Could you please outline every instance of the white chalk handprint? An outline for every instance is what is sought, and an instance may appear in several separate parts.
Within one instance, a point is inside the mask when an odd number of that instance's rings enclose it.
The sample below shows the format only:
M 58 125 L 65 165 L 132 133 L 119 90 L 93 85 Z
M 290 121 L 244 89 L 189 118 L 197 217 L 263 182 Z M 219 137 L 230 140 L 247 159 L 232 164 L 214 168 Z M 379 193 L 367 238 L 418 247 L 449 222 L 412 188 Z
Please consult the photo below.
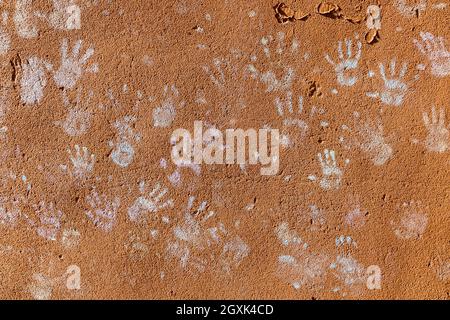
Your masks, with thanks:
M 80 78 L 84 72 L 88 72 L 95 73 L 98 71 L 98 64 L 93 64 L 86 68 L 85 69 L 85 65 L 94 53 L 94 49 L 91 47 L 88 48 L 84 55 L 80 57 L 80 53 L 82 45 L 82 40 L 76 41 L 71 53 L 68 53 L 68 48 L 69 44 L 67 39 L 63 39 L 61 47 L 61 64 L 58 70 L 53 74 L 54 80 L 58 87 L 66 89 L 72 89 Z
M 235 233 L 228 230 L 223 223 L 211 225 L 207 222 L 215 216 L 215 212 L 208 209 L 208 202 L 202 201 L 195 210 L 194 205 L 195 197 L 191 196 L 188 200 L 187 209 L 183 214 L 182 222 L 175 226 L 173 230 L 174 238 L 168 242 L 167 249 L 167 254 L 170 259 L 176 259 L 181 267 L 190 271 L 203 272 L 209 267 L 213 269 L 216 267 L 227 274 L 239 266 L 242 261 L 248 256 L 250 249 L 248 245 Z M 214 251 L 218 252 L 215 248 L 220 249 L 220 255 L 215 255 Z
M 427 149 L 432 152 L 437 152 L 442 153 L 449 149 L 450 145 L 450 133 L 449 128 L 446 127 L 445 120 L 445 112 L 444 108 L 441 108 L 438 115 L 436 110 L 433 105 L 431 112 L 431 122 L 428 113 L 423 112 L 423 121 L 428 133 L 425 143 Z
M 105 232 L 111 231 L 114 226 L 116 222 L 116 217 L 118 209 L 120 205 L 120 201 L 118 196 L 111 200 L 104 194 L 100 195 L 94 190 L 86 198 L 86 200 L 89 205 L 91 209 L 86 212 L 86 216 L 94 223 L 94 225 Z
M 31 11 L 31 7 L 33 0 L 17 0 L 16 2 L 15 13 L 13 18 L 15 25 L 17 33 L 20 37 L 27 39 L 35 38 L 39 35 L 39 31 L 35 25 L 33 18 L 33 14 Z
M 171 85 L 170 88 L 166 85 L 164 88 L 164 95 L 163 100 L 160 105 L 153 110 L 153 123 L 154 127 L 160 127 L 165 128 L 170 126 L 174 120 L 176 115 L 177 108 L 181 108 L 185 105 L 184 101 L 179 101 L 179 94 L 178 90 L 175 85 Z
M 91 116 L 91 112 L 87 110 L 91 100 L 93 96 L 93 93 L 90 89 L 85 99 L 82 98 L 81 88 L 79 88 L 76 98 L 75 102 L 73 104 L 69 99 L 65 90 L 63 93 L 63 99 L 64 105 L 68 110 L 68 112 L 65 121 L 57 121 L 54 123 L 58 126 L 62 127 L 65 132 L 71 137 L 80 136 L 86 133 L 90 126 Z
M 425 232 L 428 224 L 428 219 L 427 208 L 419 201 L 412 201 L 403 203 L 401 207 L 397 208 L 403 213 L 398 221 L 391 221 L 391 224 L 393 227 L 395 235 L 400 239 L 405 240 L 412 240 L 421 238 Z
M 48 240 L 56 240 L 59 230 L 61 226 L 61 221 L 63 214 L 61 211 L 56 209 L 53 202 L 48 203 L 48 204 L 42 201 L 37 205 L 33 205 L 33 207 L 39 220 L 37 223 L 31 220 L 28 221 L 36 228 L 38 235 Z
M 80 145 L 75 145 L 75 153 L 74 155 L 70 149 L 67 150 L 72 166 L 69 170 L 70 174 L 76 179 L 82 179 L 88 177 L 93 170 L 95 163 L 95 155 L 90 153 L 88 149 L 85 147 L 80 148 Z
M 133 145 L 135 141 L 136 142 L 140 141 L 141 136 L 133 131 L 132 125 L 136 120 L 136 118 L 131 116 L 125 116 L 122 120 L 118 120 L 113 124 L 118 133 L 116 140 L 116 142 L 110 141 L 108 146 L 113 147 L 111 154 L 111 158 L 114 163 L 120 167 L 125 168 L 132 163 L 135 153 Z
M 429 61 L 431 65 L 431 72 L 434 76 L 439 77 L 444 77 L 450 74 L 450 52 L 446 49 L 445 45 L 445 41 L 443 37 L 436 37 L 432 34 L 428 32 L 420 32 L 420 34 L 422 41 L 414 39 L 413 41 L 423 55 L 425 55 Z
M 320 153 L 317 154 L 318 159 L 322 169 L 322 177 L 319 183 L 320 187 L 326 190 L 337 189 L 340 187 L 341 182 L 343 174 L 343 171 L 338 167 L 334 150 L 325 149 L 323 155 Z M 310 181 L 315 181 L 318 179 L 314 176 L 309 176 Z
M 259 63 L 257 55 L 251 55 L 250 62 L 247 66 L 244 74 L 248 75 L 253 79 L 257 80 L 265 86 L 265 93 L 284 91 L 290 89 L 292 85 L 295 75 L 294 68 L 288 65 L 289 62 L 297 58 L 298 50 L 300 45 L 297 39 L 293 39 L 286 43 L 286 34 L 283 32 L 278 32 L 275 37 L 271 35 L 268 35 L 261 38 L 260 43 L 262 47 L 264 55 L 262 63 Z
M 278 113 L 283 119 L 283 127 L 289 128 L 290 127 L 295 127 L 300 131 L 299 140 L 303 139 L 308 129 L 308 126 L 306 122 L 298 117 L 302 115 L 303 109 L 303 96 L 298 96 L 297 101 L 297 110 L 294 111 L 294 105 L 293 101 L 292 92 L 288 91 L 284 100 L 278 97 L 275 98 L 275 105 Z M 285 146 L 288 146 L 294 143 L 290 137 L 287 133 L 283 132 L 281 139 L 281 143 Z
M 370 92 L 366 95 L 372 98 L 380 98 L 383 103 L 387 105 L 400 106 L 403 102 L 404 97 L 406 94 L 408 89 L 408 85 L 403 80 L 403 79 L 407 72 L 408 68 L 407 63 L 403 63 L 400 71 L 397 77 L 396 72 L 396 60 L 392 59 L 389 66 L 390 74 L 389 78 L 386 76 L 385 65 L 382 63 L 379 64 L 379 69 L 380 75 L 384 83 L 384 86 L 381 92 Z
M 212 82 L 221 90 L 225 88 L 227 81 L 226 71 L 230 70 L 235 71 L 229 60 L 224 58 L 214 58 L 212 62 L 212 66 L 207 65 L 203 65 L 202 69 L 209 77 Z
M 111 154 L 111 157 L 114 163 L 118 165 L 123 168 L 127 167 L 133 160 L 135 152 L 133 146 L 130 142 L 125 140 L 121 140 L 116 144 L 114 149 Z
M 23 66 L 23 73 L 20 84 L 20 88 L 21 102 L 25 104 L 30 105 L 35 104 L 40 102 L 44 96 L 44 89 L 47 84 L 46 68 L 46 64 L 47 63 L 36 57 L 30 57 Z
M 348 127 L 347 125 L 343 125 L 342 128 L 346 133 L 350 134 L 350 139 L 340 137 L 340 142 L 349 149 L 355 146 L 365 153 L 376 166 L 380 166 L 386 163 L 393 155 L 393 147 L 387 142 L 383 132 L 384 131 L 382 123 L 380 119 L 374 120 L 369 120 L 362 122 L 358 113 L 355 113 L 354 124 L 353 128 Z
M 339 60 L 337 63 L 332 60 L 328 54 L 325 55 L 325 59 L 333 66 L 334 66 L 337 78 L 337 82 L 342 86 L 353 86 L 357 81 L 357 75 L 353 76 L 346 74 L 350 70 L 355 70 L 358 66 L 359 61 L 361 57 L 362 44 L 358 39 L 357 44 L 357 50 L 354 57 L 352 51 L 352 39 L 345 39 L 346 49 L 346 58 L 344 55 L 342 45 L 343 47 L 343 42 L 341 41 L 338 42 L 338 56 Z
M 283 281 L 288 283 L 297 290 L 302 289 L 306 286 L 323 283 L 326 274 L 326 267 L 328 263 L 328 257 L 322 254 L 311 251 L 308 243 L 304 242 L 302 238 L 293 230 L 289 226 L 288 222 L 283 222 L 276 227 L 275 232 L 279 241 L 282 245 L 282 251 L 277 260 L 277 276 Z
M 146 196 L 146 189 L 145 182 L 141 181 L 139 187 L 141 196 L 137 198 L 133 204 L 128 210 L 128 215 L 131 221 L 138 222 L 145 221 L 147 217 L 146 216 L 147 213 L 155 213 L 161 210 L 166 208 L 173 207 L 173 199 L 170 198 L 166 200 L 162 200 L 167 195 L 168 189 L 160 184 L 161 183 L 156 183 L 153 189 Z
M 53 10 L 48 16 L 48 21 L 55 29 L 66 30 L 80 29 L 81 25 L 81 14 L 80 9 L 74 0 L 53 0 Z

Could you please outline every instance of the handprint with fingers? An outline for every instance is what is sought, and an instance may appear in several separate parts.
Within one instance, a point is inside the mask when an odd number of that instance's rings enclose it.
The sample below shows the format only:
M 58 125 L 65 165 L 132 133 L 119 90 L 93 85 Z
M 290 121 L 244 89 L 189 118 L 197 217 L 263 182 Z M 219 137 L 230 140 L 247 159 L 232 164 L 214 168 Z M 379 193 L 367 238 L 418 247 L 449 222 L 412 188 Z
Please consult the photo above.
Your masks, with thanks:
M 246 66 L 244 74 L 249 76 L 253 79 L 258 81 L 263 84 L 267 93 L 283 91 L 290 89 L 295 78 L 295 71 L 293 67 L 288 64 L 297 58 L 297 56 L 300 44 L 296 38 L 289 39 L 285 33 L 280 31 L 275 36 L 269 35 L 262 37 L 259 44 L 262 46 L 263 56 L 253 55 L 250 58 L 250 63 Z
M 414 43 L 422 54 L 426 56 L 431 65 L 431 72 L 434 76 L 439 77 L 444 77 L 450 74 L 450 52 L 446 49 L 445 45 L 445 41 L 443 37 L 436 37 L 432 34 L 428 32 L 420 32 L 421 41 L 414 39 Z
M 358 39 L 356 44 L 357 50 L 353 56 L 352 48 L 353 44 L 351 39 L 345 39 L 346 49 L 346 56 L 344 56 L 343 47 L 343 42 L 341 41 L 338 42 L 338 54 L 339 62 L 334 62 L 332 58 L 327 54 L 325 55 L 325 59 L 332 65 L 334 66 L 337 78 L 337 82 L 342 86 L 353 86 L 357 81 L 357 75 L 353 76 L 346 74 L 350 70 L 354 70 L 358 67 L 359 61 L 361 57 L 362 47 L 362 43 Z
M 67 39 L 63 39 L 61 47 L 61 64 L 58 70 L 53 73 L 54 80 L 58 87 L 66 89 L 70 89 L 74 88 L 77 82 L 81 77 L 84 72 L 96 73 L 98 70 L 98 64 L 93 64 L 87 67 L 85 66 L 94 53 L 94 47 L 89 47 L 84 54 L 80 57 L 82 45 L 82 40 L 76 41 L 72 49 L 71 53 L 68 52 L 69 48 L 69 43 Z
M 366 93 L 368 97 L 375 98 L 379 98 L 385 105 L 401 106 L 408 89 L 408 85 L 403 79 L 407 73 L 408 67 L 407 63 L 403 63 L 400 71 L 397 76 L 396 69 L 396 59 L 392 59 L 389 66 L 389 76 L 386 75 L 385 65 L 382 63 L 379 64 L 379 72 L 384 84 L 383 88 L 379 91 Z
M 116 217 L 120 202 L 119 198 L 117 196 L 111 200 L 104 194 L 99 195 L 95 189 L 85 198 L 91 209 L 86 212 L 86 216 L 94 223 L 94 225 L 105 232 L 111 231 L 114 226 L 116 222 Z
M 339 189 L 341 182 L 343 174 L 343 170 L 337 165 L 336 155 L 334 150 L 325 149 L 323 155 L 320 153 L 317 154 L 318 159 L 322 169 L 322 177 L 319 183 L 320 187 L 326 190 Z M 316 181 L 318 177 L 311 175 L 313 176 L 309 176 L 309 180 Z
M 95 163 L 95 155 L 90 153 L 86 147 L 80 147 L 79 145 L 75 145 L 75 154 L 69 149 L 67 150 L 72 166 L 69 170 L 70 174 L 76 179 L 82 179 L 88 177 L 92 173 Z
M 342 144 L 348 149 L 356 147 L 363 151 L 376 167 L 384 164 L 392 158 L 394 151 L 391 145 L 386 141 L 389 140 L 385 137 L 383 125 L 380 119 L 368 119 L 364 122 L 358 113 L 354 113 L 354 125 L 350 127 L 346 125 L 341 126 L 346 135 L 346 137 L 342 136 L 339 139 Z
M 147 188 L 144 181 L 141 181 L 139 187 L 141 195 L 137 198 L 133 204 L 128 210 L 128 215 L 130 220 L 134 222 L 139 222 L 146 221 L 148 213 L 155 213 L 159 211 L 164 209 L 173 207 L 174 203 L 172 198 L 164 199 L 168 192 L 168 189 L 160 184 L 161 183 L 156 183 L 153 189 L 147 194 L 146 193 Z
M 31 105 L 35 104 L 40 103 L 44 96 L 44 89 L 47 84 L 47 80 L 46 69 L 51 68 L 51 66 L 46 62 L 36 57 L 30 57 L 23 65 L 23 72 L 22 77 L 20 81 L 20 90 L 21 102 L 27 105 Z
M 80 86 L 77 92 L 75 102 L 70 102 L 66 91 L 63 92 L 63 98 L 64 106 L 69 110 L 64 121 L 56 121 L 55 124 L 61 127 L 68 135 L 72 137 L 76 136 L 80 136 L 86 133 L 90 126 L 91 119 L 92 113 L 88 109 L 91 100 L 93 96 L 92 90 L 89 90 L 84 99 L 82 96 L 82 91 Z
M 34 221 L 28 218 L 29 223 L 34 227 L 35 227 L 38 235 L 48 240 L 56 240 L 61 226 L 61 221 L 63 214 L 60 210 L 56 209 L 53 202 L 47 203 L 42 201 L 37 205 L 33 205 L 38 221 Z
M 450 148 L 450 126 L 446 128 L 445 119 L 445 112 L 444 108 L 439 109 L 439 115 L 436 109 L 433 105 L 431 112 L 431 121 L 427 112 L 423 112 L 423 122 L 428 132 L 427 137 L 425 141 L 425 145 L 428 150 L 432 152 L 437 152 L 441 153 L 444 152 Z

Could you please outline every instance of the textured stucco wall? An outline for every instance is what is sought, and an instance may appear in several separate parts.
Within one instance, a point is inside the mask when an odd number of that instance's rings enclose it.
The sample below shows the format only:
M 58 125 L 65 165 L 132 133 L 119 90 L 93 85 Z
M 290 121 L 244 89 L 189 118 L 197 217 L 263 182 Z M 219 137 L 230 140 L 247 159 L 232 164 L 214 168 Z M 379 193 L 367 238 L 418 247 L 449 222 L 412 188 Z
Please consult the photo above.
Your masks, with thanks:
M 321 1 L 266 1 L 32 0 L 0 0 L 0 60 L 1 64 L 0 109 L 0 297 L 13 299 L 146 298 L 277 298 L 306 299 L 449 298 L 450 264 L 450 167 L 449 107 L 450 51 L 448 20 L 450 4 L 447 0 L 333 1 L 319 6 Z M 261 175 L 259 165 L 173 163 L 170 138 L 176 128 L 194 129 L 194 121 L 202 121 L 205 129 L 278 129 L 280 133 L 279 169 L 276 175 Z

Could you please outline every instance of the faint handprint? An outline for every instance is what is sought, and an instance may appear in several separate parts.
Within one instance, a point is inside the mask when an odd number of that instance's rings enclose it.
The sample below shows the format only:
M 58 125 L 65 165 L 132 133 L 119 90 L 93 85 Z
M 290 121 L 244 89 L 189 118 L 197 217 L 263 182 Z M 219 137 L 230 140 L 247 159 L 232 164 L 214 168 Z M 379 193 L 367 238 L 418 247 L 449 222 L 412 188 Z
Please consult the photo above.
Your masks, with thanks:
M 165 128 L 171 125 L 175 118 L 177 109 L 182 108 L 185 103 L 179 100 L 179 92 L 175 85 L 171 85 L 170 88 L 166 85 L 164 88 L 164 93 L 163 100 L 160 105 L 153 110 L 153 123 L 154 127 L 160 127 Z
M 352 129 L 346 125 L 341 126 L 346 133 L 350 134 L 349 138 L 340 137 L 340 142 L 349 149 L 353 147 L 357 147 L 367 155 L 373 163 L 374 165 L 379 166 L 385 164 L 388 160 L 392 158 L 394 150 L 390 144 L 386 140 L 382 123 L 380 119 L 373 120 L 369 119 L 363 122 L 357 112 L 354 117 L 354 124 Z
M 70 149 L 67 150 L 72 166 L 69 170 L 72 176 L 77 179 L 81 179 L 85 178 L 90 175 L 93 170 L 95 163 L 95 155 L 90 153 L 88 149 L 85 147 L 80 148 L 80 145 L 75 145 L 75 153 L 74 155 Z
M 295 69 L 288 64 L 294 60 L 297 59 L 298 51 L 300 45 L 297 39 L 293 39 L 286 43 L 286 34 L 283 32 L 278 32 L 275 37 L 271 35 L 268 35 L 261 38 L 260 43 L 265 57 L 260 57 L 266 60 L 258 66 L 258 56 L 253 54 L 250 58 L 250 62 L 246 67 L 245 74 L 265 85 L 265 92 L 269 93 L 272 92 L 284 91 L 290 89 L 295 78 Z
M 94 190 L 85 198 L 91 209 L 86 212 L 86 216 L 93 222 L 95 226 L 99 228 L 105 232 L 111 231 L 114 226 L 116 222 L 116 217 L 118 209 L 120 205 L 120 201 L 118 197 L 116 197 L 111 200 L 104 194 L 100 195 Z
M 439 77 L 444 77 L 450 74 L 450 52 L 446 49 L 445 45 L 445 41 L 443 37 L 436 37 L 432 34 L 428 32 L 420 32 L 420 34 L 422 41 L 414 39 L 415 44 L 423 55 L 425 55 L 431 64 L 431 72 L 434 76 Z
M 53 202 L 47 203 L 42 201 L 37 205 L 33 205 L 33 207 L 39 220 L 38 222 L 32 222 L 32 225 L 36 227 L 38 235 L 48 240 L 56 240 L 59 230 L 61 226 L 61 221 L 63 214 L 61 211 L 56 209 Z
M 450 126 L 446 128 L 445 119 L 445 112 L 444 108 L 441 108 L 438 116 L 436 108 L 433 105 L 431 112 L 431 122 L 428 113 L 423 112 L 423 121 L 428 133 L 425 143 L 427 149 L 432 152 L 444 152 L 449 149 L 450 145 L 450 132 L 449 130 Z
M 109 146 L 113 148 L 110 156 L 113 162 L 119 166 L 125 168 L 129 166 L 132 162 L 134 158 L 135 152 L 134 147 L 134 143 L 140 141 L 141 137 L 140 134 L 136 133 L 132 125 L 136 120 L 136 118 L 132 116 L 125 116 L 124 118 L 115 122 L 114 126 L 117 132 L 116 142 L 109 141 Z
M 147 213 L 155 213 L 161 210 L 169 207 L 173 207 L 173 199 L 170 198 L 166 200 L 163 200 L 169 190 L 165 186 L 161 187 L 161 183 L 156 183 L 153 189 L 146 195 L 146 189 L 145 182 L 142 181 L 139 186 L 139 188 L 141 195 L 137 198 L 133 204 L 128 210 L 128 215 L 131 221 L 138 222 L 145 221 Z
M 394 219 L 397 221 L 391 221 L 391 224 L 393 227 L 395 235 L 400 239 L 405 240 L 412 240 L 421 238 L 425 232 L 428 224 L 428 220 L 427 207 L 423 205 L 420 201 L 409 201 L 411 202 L 406 202 L 399 206 L 397 210 L 402 212 L 400 219 Z
M 30 57 L 23 66 L 23 74 L 20 83 L 20 88 L 21 102 L 28 105 L 39 103 L 42 99 L 44 95 L 44 89 L 47 84 L 46 67 L 46 62 L 36 57 Z
M 283 127 L 289 128 L 293 127 L 297 128 L 300 132 L 298 136 L 299 140 L 303 139 L 308 129 L 308 124 L 303 120 L 299 118 L 302 116 L 303 110 L 303 96 L 298 96 L 297 101 L 297 110 L 294 111 L 294 103 L 291 91 L 287 91 L 286 96 L 284 100 L 278 97 L 275 98 L 275 105 L 278 113 L 283 119 Z M 281 138 L 281 142 L 284 146 L 288 146 L 292 144 L 298 143 L 300 141 L 292 141 L 291 137 L 283 129 L 283 133 Z
M 81 90 L 79 87 L 76 98 L 75 102 L 73 104 L 69 99 L 66 91 L 63 92 L 63 96 L 64 106 L 68 109 L 68 113 L 64 121 L 56 121 L 55 124 L 63 128 L 63 129 L 68 135 L 72 137 L 76 136 L 80 136 L 86 133 L 89 128 L 92 114 L 88 109 L 91 100 L 94 93 L 90 90 L 87 94 L 86 98 L 83 101 Z

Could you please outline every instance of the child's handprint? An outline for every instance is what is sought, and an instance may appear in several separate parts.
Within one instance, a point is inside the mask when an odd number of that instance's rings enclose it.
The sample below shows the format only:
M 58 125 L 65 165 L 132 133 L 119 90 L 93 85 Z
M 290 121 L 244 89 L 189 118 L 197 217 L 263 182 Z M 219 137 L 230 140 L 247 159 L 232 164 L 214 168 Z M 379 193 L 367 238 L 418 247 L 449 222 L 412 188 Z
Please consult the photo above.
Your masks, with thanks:
M 31 220 L 28 221 L 36 228 L 38 235 L 48 240 L 56 240 L 59 230 L 61 226 L 61 221 L 63 214 L 61 211 L 56 209 L 53 202 L 48 203 L 48 204 L 42 201 L 37 205 L 33 205 L 33 207 L 39 220 L 37 223 Z
M 164 99 L 158 107 L 153 110 L 153 125 L 156 127 L 160 127 L 165 128 L 170 126 L 175 119 L 176 113 L 177 108 L 181 108 L 185 105 L 184 101 L 179 101 L 179 94 L 178 90 L 174 84 L 170 88 L 166 85 L 164 88 Z
M 440 108 L 439 117 L 434 106 L 433 105 L 431 112 L 431 122 L 428 113 L 423 112 L 423 121 L 428 133 L 425 143 L 427 149 L 432 152 L 444 152 L 449 149 L 450 145 L 450 132 L 445 123 L 445 112 L 444 108 Z
M 339 189 L 343 174 L 343 171 L 338 167 L 334 150 L 325 149 L 323 155 L 320 153 L 317 154 L 318 159 L 322 169 L 322 178 L 319 183 L 320 187 L 326 190 Z M 318 179 L 314 176 L 309 176 L 310 181 L 315 181 Z
M 111 231 L 116 221 L 116 217 L 120 202 L 119 198 L 116 197 L 110 201 L 107 196 L 103 194 L 99 195 L 94 189 L 86 198 L 86 200 L 89 205 L 92 208 L 86 212 L 86 216 L 93 222 L 95 226 L 106 232 Z
M 141 196 L 137 198 L 133 204 L 128 210 L 128 215 L 131 221 L 135 222 L 139 222 L 146 219 L 146 213 L 155 213 L 160 210 L 164 209 L 168 207 L 173 207 L 173 199 L 170 198 L 164 201 L 161 199 L 167 194 L 168 190 L 164 185 L 161 190 L 161 183 L 157 183 L 151 191 L 146 196 L 146 189 L 145 182 L 142 181 L 139 186 Z
M 66 133 L 67 134 L 72 137 L 76 136 L 80 136 L 86 133 L 89 128 L 91 119 L 91 112 L 87 110 L 91 99 L 92 99 L 93 93 L 90 89 L 84 101 L 82 98 L 81 88 L 80 87 L 77 93 L 76 99 L 74 103 L 70 102 L 68 97 L 66 91 L 63 92 L 63 96 L 64 106 L 68 109 L 68 113 L 64 121 L 57 121 L 54 123 L 58 126 L 61 126 Z
M 404 76 L 405 76 L 408 69 L 407 63 L 403 63 L 400 71 L 397 77 L 396 72 L 396 60 L 392 59 L 390 63 L 390 76 L 388 77 L 386 76 L 385 65 L 382 63 L 379 64 L 379 69 L 380 75 L 384 83 L 384 86 L 380 93 L 378 92 L 373 92 L 367 93 L 367 96 L 374 98 L 380 98 L 383 103 L 388 105 L 401 106 L 408 89 L 408 85 L 403 81 Z
M 80 145 L 75 145 L 75 153 L 74 155 L 70 149 L 67 150 L 70 160 L 72 164 L 72 168 L 68 170 L 75 179 L 81 179 L 87 177 L 92 171 L 95 164 L 95 155 L 90 153 L 88 149 L 85 147 L 80 148 Z
M 339 60 L 336 64 L 327 53 L 324 58 L 332 65 L 334 66 L 337 77 L 338 83 L 343 86 L 353 86 L 357 81 L 357 76 L 352 76 L 346 75 L 347 71 L 357 69 L 359 61 L 361 57 L 362 44 L 358 39 L 357 44 L 357 52 L 353 57 L 352 50 L 352 39 L 345 39 L 346 46 L 347 50 L 346 51 L 347 55 L 348 56 L 344 57 L 343 48 L 342 49 L 343 42 L 341 41 L 338 42 L 338 56 Z

